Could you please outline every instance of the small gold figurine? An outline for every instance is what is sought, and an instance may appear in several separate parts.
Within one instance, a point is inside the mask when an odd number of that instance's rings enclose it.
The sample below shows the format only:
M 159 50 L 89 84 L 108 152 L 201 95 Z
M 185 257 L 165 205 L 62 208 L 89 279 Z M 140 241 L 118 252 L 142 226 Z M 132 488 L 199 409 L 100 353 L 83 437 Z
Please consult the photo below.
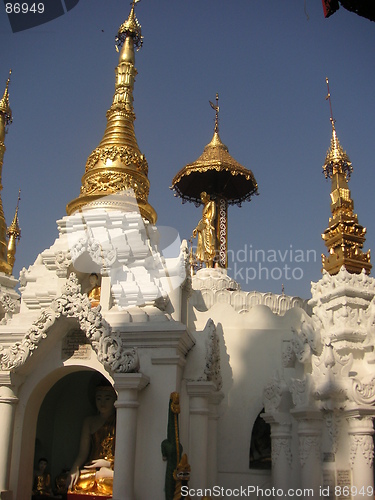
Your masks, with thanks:
M 196 227 L 193 231 L 193 238 L 197 237 L 197 243 L 196 260 L 201 263 L 205 263 L 207 267 L 212 268 L 216 254 L 217 246 L 216 230 L 215 226 L 216 216 L 216 204 L 206 192 L 201 192 L 201 200 L 204 205 L 203 210 L 202 218 Z
M 34 479 L 32 495 L 33 499 L 40 497 L 48 497 L 52 495 L 51 483 L 50 474 L 46 471 L 48 463 L 47 458 L 40 458 L 38 462 L 38 469 L 34 473 Z
M 100 304 L 100 300 L 101 288 L 99 284 L 99 278 L 97 274 L 96 273 L 92 273 L 89 278 L 89 280 L 91 288 L 89 292 L 88 293 L 88 297 L 91 303 L 91 307 L 96 307 Z

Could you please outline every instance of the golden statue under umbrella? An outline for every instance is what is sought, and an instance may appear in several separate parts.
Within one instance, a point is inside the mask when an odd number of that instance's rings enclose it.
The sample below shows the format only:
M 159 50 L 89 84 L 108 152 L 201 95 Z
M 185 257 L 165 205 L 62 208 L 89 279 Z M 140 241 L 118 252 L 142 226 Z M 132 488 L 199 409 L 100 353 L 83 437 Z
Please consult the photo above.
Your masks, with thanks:
M 227 210 L 228 204 L 235 204 L 240 205 L 244 201 L 249 201 L 252 196 L 257 193 L 258 187 L 254 176 L 251 171 L 240 164 L 229 154 L 227 146 L 223 144 L 219 136 L 218 117 L 219 112 L 218 99 L 218 94 L 216 94 L 216 105 L 210 102 L 211 107 L 215 110 L 215 125 L 213 138 L 210 143 L 205 146 L 203 153 L 196 161 L 187 165 L 177 173 L 172 182 L 172 188 L 175 192 L 175 196 L 181 197 L 183 202 L 188 201 L 193 202 L 197 205 L 203 204 L 203 215 L 193 232 L 193 237 L 198 237 L 195 256 L 191 250 L 190 258 L 191 268 L 202 267 L 203 263 L 208 267 L 218 266 L 223 268 L 227 268 Z
M 197 262 L 201 264 L 206 263 L 207 267 L 213 267 L 218 247 L 216 233 L 216 205 L 214 200 L 211 200 L 210 196 L 205 192 L 201 192 L 201 200 L 204 205 L 203 210 L 202 218 L 196 227 L 193 231 L 193 238 L 197 237 L 197 248 L 195 256 Z

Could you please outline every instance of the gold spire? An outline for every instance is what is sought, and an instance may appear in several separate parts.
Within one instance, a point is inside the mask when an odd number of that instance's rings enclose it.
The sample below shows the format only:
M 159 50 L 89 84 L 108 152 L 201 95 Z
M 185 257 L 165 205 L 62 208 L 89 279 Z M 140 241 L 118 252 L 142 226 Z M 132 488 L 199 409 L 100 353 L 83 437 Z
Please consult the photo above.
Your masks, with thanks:
M 133 0 L 131 9 L 128 19 L 120 26 L 116 39 L 116 49 L 122 46 L 119 57 L 119 63 L 115 71 L 116 78 L 115 91 L 112 104 L 107 113 L 107 125 L 101 142 L 88 158 L 79 197 L 70 202 L 67 206 L 68 216 L 87 205 L 111 208 L 112 198 L 108 196 L 117 193 L 134 192 L 134 196 L 127 196 L 115 202 L 116 209 L 120 206 L 127 210 L 140 210 L 141 215 L 152 223 L 156 222 L 157 214 L 148 202 L 149 187 L 148 172 L 148 164 L 137 143 L 134 130 L 135 113 L 133 107 L 133 95 L 134 83 L 136 74 L 134 48 L 140 49 L 143 39 L 141 32 L 141 27 L 136 18 L 134 10 L 137 0 Z
M 12 121 L 12 114 L 9 103 L 9 87 L 11 71 L 10 69 L 3 96 L 0 101 L 0 194 L 3 187 L 2 184 L 2 170 L 4 154 L 6 149 L 4 142 L 8 127 Z M 7 261 L 7 251 L 6 228 L 6 224 L 2 202 L 0 195 L 0 272 L 4 272 L 10 275 L 12 270 Z
M 18 213 L 19 208 L 20 194 L 21 190 L 19 190 L 18 198 L 14 217 L 12 222 L 7 231 L 8 240 L 7 255 L 7 260 L 12 272 L 14 267 L 16 250 L 16 243 L 20 240 L 21 234 L 21 230 L 19 226 Z
M 371 269 L 370 256 L 370 251 L 364 254 L 362 250 L 365 239 L 366 229 L 358 223 L 358 218 L 354 211 L 354 205 L 348 185 L 348 181 L 353 170 L 352 164 L 339 142 L 335 128 L 335 121 L 333 117 L 328 82 L 326 78 L 328 90 L 327 98 L 330 103 L 332 131 L 331 143 L 325 159 L 323 170 L 325 177 L 332 179 L 331 192 L 331 210 L 332 216 L 329 220 L 329 225 L 322 235 L 322 237 L 329 252 L 328 256 L 322 255 L 323 268 L 332 275 L 336 274 L 343 265 L 349 273 L 360 273 L 364 268 L 368 275 Z

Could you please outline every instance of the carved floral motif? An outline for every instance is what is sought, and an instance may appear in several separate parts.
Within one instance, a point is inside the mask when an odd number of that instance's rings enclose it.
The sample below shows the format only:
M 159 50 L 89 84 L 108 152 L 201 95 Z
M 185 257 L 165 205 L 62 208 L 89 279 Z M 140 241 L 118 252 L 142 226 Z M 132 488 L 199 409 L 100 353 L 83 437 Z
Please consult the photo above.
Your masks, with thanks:
M 299 444 L 300 462 L 302 467 L 305 465 L 308 459 L 311 455 L 315 455 L 315 459 L 320 461 L 320 436 L 299 436 Z
M 360 450 L 368 466 L 372 468 L 373 460 L 374 444 L 373 440 L 372 435 L 363 435 L 351 435 L 350 460 L 352 467 L 353 467 L 356 457 L 358 451 Z
M 40 343 L 48 334 L 48 330 L 60 316 L 77 318 L 81 329 L 89 340 L 98 357 L 99 361 L 109 370 L 115 372 L 135 372 L 139 370 L 139 361 L 136 349 L 124 349 L 120 335 L 111 331 L 109 324 L 105 321 L 100 312 L 100 306 L 92 308 L 89 299 L 86 294 L 81 294 L 81 287 L 75 274 L 71 273 L 62 291 L 62 295 L 54 300 L 48 308 L 44 309 L 28 331 L 22 341 L 16 343 L 8 348 L 0 350 L 0 366 L 2 370 L 14 370 L 25 363 L 28 358 L 38 348 Z
M 287 438 L 276 437 L 272 439 L 272 465 L 274 468 L 283 450 L 284 455 L 290 467 L 292 464 L 292 456 L 290 444 L 290 440 L 291 439 Z
M 265 413 L 271 413 L 277 410 L 280 404 L 282 397 L 283 393 L 287 388 L 285 382 L 281 380 L 278 373 L 275 373 L 268 384 L 264 387 L 263 397 Z

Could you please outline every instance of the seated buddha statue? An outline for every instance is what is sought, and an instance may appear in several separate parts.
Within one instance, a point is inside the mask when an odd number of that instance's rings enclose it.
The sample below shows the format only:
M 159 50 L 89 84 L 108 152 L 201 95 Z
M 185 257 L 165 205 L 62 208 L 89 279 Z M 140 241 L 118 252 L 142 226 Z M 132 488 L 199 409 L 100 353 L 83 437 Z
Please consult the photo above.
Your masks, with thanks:
M 100 300 L 101 288 L 99 284 L 99 278 L 97 274 L 96 273 L 92 273 L 89 278 L 90 286 L 91 287 L 89 291 L 88 292 L 88 297 L 90 301 L 91 305 L 91 307 L 95 307 L 99 305 L 100 304 Z
M 70 474 L 69 492 L 92 495 L 112 495 L 113 486 L 115 441 L 116 417 L 114 403 L 116 399 L 116 394 L 112 386 L 108 382 L 108 385 L 100 385 L 96 388 L 95 397 L 95 401 L 98 411 L 97 415 L 87 417 L 84 421 L 82 429 L 79 451 L 78 455 L 71 469 Z

